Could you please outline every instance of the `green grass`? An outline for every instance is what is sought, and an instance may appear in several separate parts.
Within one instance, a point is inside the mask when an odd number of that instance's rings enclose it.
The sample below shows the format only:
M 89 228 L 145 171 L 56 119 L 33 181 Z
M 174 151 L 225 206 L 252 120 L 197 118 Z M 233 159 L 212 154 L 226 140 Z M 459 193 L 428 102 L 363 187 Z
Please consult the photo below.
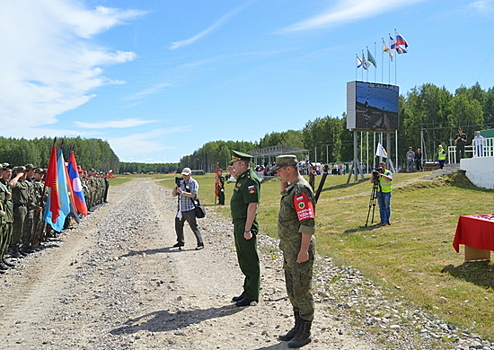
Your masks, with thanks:
M 316 233 L 318 253 L 323 256 L 331 256 L 337 264 L 351 265 L 362 271 L 367 277 L 384 287 L 390 297 L 404 298 L 415 305 L 433 311 L 446 321 L 479 334 L 486 339 L 494 339 L 494 263 L 464 263 L 463 246 L 459 254 L 454 251 L 452 244 L 459 215 L 491 213 L 494 196 L 494 191 L 475 188 L 461 173 L 433 180 L 416 182 L 397 189 L 398 184 L 421 177 L 424 173 L 407 174 L 394 174 L 394 187 L 391 204 L 391 226 L 377 227 L 364 227 L 370 207 L 370 191 L 372 186 L 368 180 L 355 182 L 352 177 L 347 185 L 347 176 L 328 176 L 316 209 L 317 228 Z M 275 178 L 261 185 L 261 202 L 258 216 L 263 233 L 276 237 L 276 224 L 279 205 L 279 182 Z M 193 177 L 200 183 L 200 197 L 202 204 L 229 217 L 229 206 L 215 206 L 214 187 L 214 174 Z M 163 186 L 171 189 L 174 185 L 173 175 L 152 175 Z M 226 183 L 226 202 L 228 205 L 234 183 Z M 379 212 L 376 204 L 374 222 L 379 222 Z M 440 303 L 440 297 L 446 297 L 447 303 Z M 317 176 L 316 189 L 321 178 Z

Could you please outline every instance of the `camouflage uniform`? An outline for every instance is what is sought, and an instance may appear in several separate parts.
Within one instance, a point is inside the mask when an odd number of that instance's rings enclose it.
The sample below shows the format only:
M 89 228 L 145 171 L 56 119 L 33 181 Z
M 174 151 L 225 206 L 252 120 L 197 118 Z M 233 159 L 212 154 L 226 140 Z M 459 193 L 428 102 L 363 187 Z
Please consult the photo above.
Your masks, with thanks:
M 12 199 L 14 206 L 14 219 L 11 246 L 14 250 L 14 254 L 17 255 L 23 234 L 26 224 L 26 217 L 28 213 L 29 193 L 29 185 L 25 179 L 19 179 L 12 186 Z M 18 173 L 26 171 L 25 167 L 21 166 L 16 169 Z M 14 178 L 11 183 L 16 179 Z
M 314 302 L 313 297 L 310 291 L 312 282 L 313 267 L 315 251 L 315 240 L 313 236 L 309 248 L 309 260 L 303 263 L 296 263 L 297 257 L 300 250 L 302 234 L 313 234 L 315 231 L 315 223 L 314 219 L 308 219 L 300 222 L 295 208 L 294 197 L 298 197 L 304 192 L 315 207 L 315 200 L 313 191 L 311 187 L 305 179 L 300 178 L 289 185 L 289 186 L 282 195 L 278 220 L 278 233 L 280 240 L 279 246 L 283 252 L 285 277 L 288 296 L 295 312 L 298 312 L 303 319 L 308 321 L 312 321 L 314 316 Z
M 3 209 L 7 215 L 2 219 L 2 235 L 0 249 L 0 257 L 3 258 L 6 253 L 9 246 L 11 242 L 12 235 L 13 215 L 13 203 L 11 197 L 9 200 L 7 193 L 13 193 L 8 182 L 8 178 L 6 181 L 3 177 L 0 180 L 0 200 L 2 203 Z M 9 165 L 3 165 L 3 171 L 6 172 L 8 167 L 10 175 L 11 174 Z

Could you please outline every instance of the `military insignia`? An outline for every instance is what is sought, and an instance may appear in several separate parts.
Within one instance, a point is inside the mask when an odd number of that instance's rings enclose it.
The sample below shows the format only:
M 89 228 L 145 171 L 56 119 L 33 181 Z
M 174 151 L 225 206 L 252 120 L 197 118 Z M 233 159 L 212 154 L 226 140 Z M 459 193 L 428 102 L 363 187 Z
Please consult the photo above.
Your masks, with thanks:
M 312 203 L 309 199 L 306 193 L 302 192 L 302 194 L 297 196 L 294 196 L 293 198 L 295 210 L 297 214 L 299 222 L 300 221 L 316 218 L 315 217 L 314 209 Z
M 248 190 L 249 194 L 253 194 L 257 191 L 256 190 L 254 185 L 250 185 L 249 187 L 248 185 Z

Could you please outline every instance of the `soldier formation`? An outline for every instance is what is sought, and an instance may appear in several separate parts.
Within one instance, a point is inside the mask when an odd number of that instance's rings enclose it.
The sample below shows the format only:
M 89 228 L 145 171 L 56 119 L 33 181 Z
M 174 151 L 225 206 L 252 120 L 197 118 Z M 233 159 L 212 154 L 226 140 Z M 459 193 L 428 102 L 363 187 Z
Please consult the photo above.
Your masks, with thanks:
M 0 163 L 0 273 L 4 273 L 9 269 L 15 266 L 15 261 L 37 251 L 44 249 L 43 243 L 56 236 L 58 232 L 54 231 L 52 227 L 42 220 L 49 192 L 44 183 L 45 169 L 29 164 L 22 166 L 13 167 L 8 163 Z M 78 170 L 86 202 L 87 208 L 91 211 L 101 204 L 107 201 L 109 183 L 105 173 L 99 173 L 92 169 L 87 172 L 79 168 Z M 70 227 L 72 218 L 68 215 L 64 228 Z

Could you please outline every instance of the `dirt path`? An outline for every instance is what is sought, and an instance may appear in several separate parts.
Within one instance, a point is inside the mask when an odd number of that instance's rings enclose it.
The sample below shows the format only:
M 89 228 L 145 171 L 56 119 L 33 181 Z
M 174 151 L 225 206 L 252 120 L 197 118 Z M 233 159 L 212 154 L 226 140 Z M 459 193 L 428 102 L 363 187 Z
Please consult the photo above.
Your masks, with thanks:
M 277 341 L 275 337 L 292 326 L 291 309 L 286 298 L 279 254 L 269 245 L 263 248 L 261 302 L 255 307 L 237 308 L 229 300 L 241 291 L 242 279 L 236 260 L 231 224 L 211 210 L 200 224 L 206 248 L 195 252 L 195 239 L 187 225 L 185 251 L 169 248 L 175 243 L 174 220 L 176 201 L 169 193 L 148 179 L 138 179 L 110 189 L 110 202 L 94 211 L 75 228 L 64 233 L 56 240 L 50 242 L 47 249 L 29 256 L 17 262 L 16 267 L 0 278 L 0 348 L 5 349 L 286 349 L 286 343 Z M 314 327 L 314 341 L 305 349 L 375 349 L 377 345 L 353 336 L 342 321 L 338 321 L 324 308 L 324 304 L 318 303 Z

